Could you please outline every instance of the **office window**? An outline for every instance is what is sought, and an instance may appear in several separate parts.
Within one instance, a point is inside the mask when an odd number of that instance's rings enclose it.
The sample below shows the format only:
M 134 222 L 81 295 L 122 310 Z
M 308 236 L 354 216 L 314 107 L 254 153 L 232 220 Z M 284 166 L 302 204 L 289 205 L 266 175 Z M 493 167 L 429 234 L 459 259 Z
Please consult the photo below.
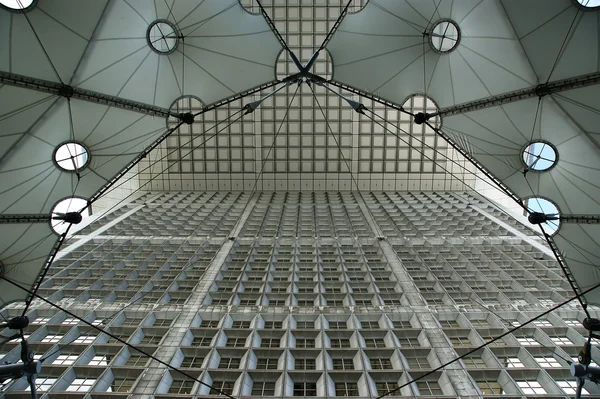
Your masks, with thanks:
M 420 393 L 420 395 L 425 396 L 440 396 L 444 394 L 438 382 L 432 381 L 419 381 L 416 383 Z
M 192 340 L 191 346 L 210 346 L 212 339 L 212 337 L 194 337 L 193 342 Z
M 534 358 L 537 363 L 543 368 L 558 368 L 562 367 L 560 363 L 553 357 L 543 356 L 545 357 L 536 357 Z
M 373 358 L 369 360 L 373 369 L 378 370 L 389 369 L 393 369 L 392 364 L 389 358 Z
M 361 325 L 362 329 L 380 329 L 379 323 L 378 322 L 366 321 L 361 321 Z
M 129 366 L 144 366 L 146 363 L 148 359 L 146 356 L 136 355 L 131 355 L 127 360 L 125 364 Z
M 263 358 L 261 359 L 257 359 L 257 364 L 256 368 L 259 369 L 277 369 L 278 365 L 278 359 L 274 358 Z
M 466 368 L 475 368 L 477 369 L 482 368 L 486 368 L 487 366 L 484 361 L 481 357 L 475 357 L 469 356 L 462 359 L 465 364 Z
M 443 320 L 445 321 L 440 321 L 442 328 L 460 328 L 460 326 L 457 321 L 453 320 Z
M 60 341 L 63 337 L 63 335 L 52 334 L 48 334 L 43 338 L 41 342 L 50 343 L 56 343 Z
M 567 346 L 574 345 L 574 343 L 567 338 L 565 337 L 550 337 L 550 338 L 554 344 L 561 346 Z
M 232 338 L 228 338 L 226 345 L 228 347 L 243 347 L 245 346 L 246 338 L 239 337 L 236 337 Z
M 392 391 L 398 387 L 398 384 L 394 382 L 376 382 L 376 387 L 378 395 L 382 395 L 388 392 Z
M 497 381 L 476 381 L 477 384 L 482 392 L 483 395 L 499 395 L 504 394 L 504 392 L 499 382 Z
M 275 383 L 273 382 L 254 382 L 252 387 L 252 391 L 251 395 L 254 396 L 274 396 L 275 392 Z
M 372 348 L 384 348 L 386 347 L 385 342 L 383 338 L 365 338 L 365 343 L 367 347 Z
M 540 327 L 552 327 L 552 324 L 547 320 L 537 320 L 533 322 L 534 325 Z
M 142 345 L 158 345 L 164 336 L 160 333 L 156 332 L 147 332 L 141 340 L 139 344 Z
M 61 324 L 66 325 L 75 325 L 79 323 L 79 320 L 74 318 L 65 318 L 67 319 L 63 320 Z
M 265 321 L 264 325 L 264 329 L 282 329 L 283 327 L 283 323 L 279 321 Z
M 540 383 L 536 381 L 516 381 L 518 385 L 525 394 L 534 395 L 541 394 L 545 394 L 547 393 Z
M 96 339 L 96 335 L 91 336 L 85 335 L 81 335 L 83 336 L 80 336 L 73 341 L 73 343 L 82 344 L 90 344 Z
M 298 370 L 315 370 L 316 368 L 316 363 L 315 359 L 310 359 L 296 358 L 295 361 L 295 369 Z
M 359 396 L 359 393 L 357 384 L 353 382 L 342 382 L 338 383 L 335 383 L 335 388 L 336 396 L 343 397 L 348 397 Z
M 75 378 L 67 388 L 68 393 L 69 392 L 86 392 L 90 390 L 96 381 L 95 379 L 89 378 Z
M 574 327 L 582 327 L 582 325 L 578 320 L 574 319 L 563 319 L 566 325 Z
M 571 381 L 570 380 L 566 380 L 564 381 L 557 381 L 558 386 L 566 393 L 564 394 L 572 395 L 576 395 L 577 383 L 575 380 Z M 589 395 L 589 393 L 585 388 L 582 388 L 582 395 Z
M 280 347 L 280 339 L 278 338 L 265 338 L 267 339 L 262 339 L 261 342 L 260 346 L 263 347 L 270 347 L 275 348 Z
M 217 328 L 218 326 L 219 320 L 203 320 L 200 325 L 200 327 L 207 328 Z
M 306 382 L 302 382 L 304 383 L 294 383 L 293 390 L 293 396 L 307 396 L 311 397 L 313 396 L 317 396 L 317 388 L 316 383 Z
M 250 328 L 251 321 L 233 321 L 231 328 L 235 328 L 246 329 Z M 255 302 L 254 300 L 253 302 Z
M 79 355 L 59 355 L 52 363 L 52 364 L 57 365 L 70 365 L 74 363 L 77 359 Z
M 330 321 L 329 324 L 329 329 L 346 329 L 347 327 L 347 326 L 346 322 L 332 321 Z
M 172 324 L 173 320 L 174 319 L 156 319 L 154 323 L 153 322 L 153 326 L 169 326 Z
M 406 356 L 406 359 L 410 368 L 413 369 L 430 368 L 430 367 L 429 363 L 425 357 L 420 358 L 416 356 Z
M 333 369 L 336 370 L 353 370 L 354 368 L 354 364 L 352 359 L 348 358 L 334 358 L 336 359 L 332 359 L 333 363 Z
M 30 324 L 42 325 L 47 324 L 49 323 L 52 317 L 38 317 L 30 322 Z
M 181 367 L 186 368 L 200 368 L 202 365 L 204 358 L 205 357 L 187 356 L 186 356 L 182 362 Z
M 333 348 L 350 348 L 350 342 L 348 339 L 338 338 L 334 338 L 330 340 L 332 349 Z
M 297 329 L 313 329 L 315 328 L 315 324 L 314 321 L 297 321 Z
M 113 392 L 130 392 L 135 382 L 135 379 L 127 378 L 115 378 L 111 384 L 112 393 Z
M 239 368 L 241 360 L 242 359 L 236 358 L 221 358 L 218 367 L 220 369 L 235 369 Z
M 298 339 L 297 337 L 296 342 L 296 347 L 299 348 L 314 348 L 315 346 L 315 340 L 313 339 Z
M 212 387 L 226 394 L 231 395 L 232 395 L 235 382 L 233 381 L 213 381 Z M 211 394 L 215 394 L 218 392 L 212 391 L 211 390 Z
M 127 326 L 136 326 L 140 324 L 143 319 L 143 317 L 130 317 L 132 318 L 128 318 L 123 321 L 122 325 Z
M 516 357 L 511 357 L 513 358 L 506 358 L 505 367 L 510 368 L 521 368 L 525 367 L 521 360 L 520 359 Z
M 174 379 L 170 385 L 168 393 L 177 394 L 187 395 L 191 394 L 195 381 L 187 378 L 183 379 Z
M 43 377 L 38 377 L 36 380 L 36 389 L 38 392 L 47 391 L 51 388 L 51 386 L 59 379 L 55 378 Z M 26 392 L 30 392 L 30 389 L 28 385 L 25 389 Z
M 531 338 L 517 338 L 517 340 L 521 345 L 526 346 L 538 346 L 540 345 L 535 339 Z
M 406 347 L 418 347 L 421 345 L 420 344 L 417 338 L 411 337 L 398 337 L 401 346 Z
M 104 355 L 100 355 L 98 356 L 94 356 L 90 361 L 88 364 L 88 365 L 95 366 L 104 366 L 108 365 L 108 361 L 106 356 Z

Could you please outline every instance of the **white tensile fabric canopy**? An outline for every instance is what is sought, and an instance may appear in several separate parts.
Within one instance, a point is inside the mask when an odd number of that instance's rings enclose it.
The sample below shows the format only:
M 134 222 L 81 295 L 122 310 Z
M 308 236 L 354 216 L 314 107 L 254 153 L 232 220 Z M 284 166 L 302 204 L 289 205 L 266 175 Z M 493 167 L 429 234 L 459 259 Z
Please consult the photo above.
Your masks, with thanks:
M 0 9 L 0 110 L 0 196 L 2 248 L 0 254 L 5 276 L 31 288 L 56 247 L 57 237 L 48 226 L 52 209 L 59 200 L 72 197 L 94 198 L 169 132 L 165 120 L 172 105 L 180 96 L 193 95 L 207 106 L 276 81 L 275 65 L 282 46 L 264 16 L 247 12 L 238 0 L 48 0 L 35 1 L 25 10 Z M 414 93 L 429 95 L 440 109 L 443 124 L 439 133 L 455 142 L 464 153 L 503 184 L 508 192 L 531 208 L 532 197 L 542 197 L 556 204 L 562 216 L 578 215 L 562 222 L 553 239 L 580 290 L 599 282 L 600 242 L 597 238 L 598 223 L 582 223 L 600 217 L 600 150 L 598 146 L 600 87 L 594 77 L 599 71 L 599 9 L 582 7 L 574 0 L 439 0 L 369 0 L 361 11 L 345 15 L 327 47 L 334 65 L 333 81 L 400 106 Z M 86 151 L 87 165 L 72 171 L 60 169 L 55 161 L 55 150 L 66 142 L 80 143 Z M 539 172 L 522 154 L 531 142 L 546 144 L 557 158 L 554 167 Z M 24 300 L 28 295 L 1 282 L 0 305 Z M 586 83 L 550 91 L 545 84 L 585 76 Z M 506 93 L 538 88 L 537 95 L 513 95 L 511 101 L 492 103 Z M 600 304 L 600 292 L 594 291 L 584 298 L 590 303 Z M 461 106 L 465 103 L 488 102 L 486 106 Z
M 444 109 L 513 91 L 524 90 L 541 84 L 598 73 L 600 66 L 598 9 L 586 9 L 573 0 L 523 1 L 512 0 L 492 1 L 453 1 L 429 2 L 405 0 L 371 0 L 359 13 L 347 15 L 328 47 L 335 64 L 334 79 L 399 104 L 413 92 L 425 93 L 436 101 L 442 112 L 443 126 L 441 130 L 520 199 L 540 197 L 555 203 L 562 215 L 600 216 L 600 151 L 598 140 L 600 86 L 595 85 L 580 87 L 491 107 L 444 115 Z M 600 282 L 600 241 L 597 224 L 561 222 L 561 226 L 554 238 L 581 291 Z M 531 142 L 547 143 L 556 153 L 557 163 L 546 171 L 539 171 L 524 162 L 523 151 Z M 453 51 L 442 53 L 433 49 L 428 39 L 436 40 L 436 21 L 452 20 L 459 28 L 460 36 L 444 40 L 457 40 L 458 44 Z M 591 303 L 600 303 L 600 292 L 594 291 L 584 297 Z M 434 32 L 425 38 L 422 32 Z
M 173 102 L 185 93 L 195 93 L 206 105 L 275 80 L 274 66 L 281 47 L 264 19 L 246 12 L 237 0 L 179 0 L 169 5 L 166 1 L 45 0 L 34 3 L 23 12 L 0 9 L 0 72 L 4 74 L 0 94 L 1 113 L 0 132 L 0 206 L 2 217 L 21 217 L 21 223 L 0 223 L 2 242 L 0 257 L 6 277 L 13 278 L 26 287 L 32 287 L 57 240 L 57 235 L 50 230 L 49 216 L 57 201 L 72 197 L 91 198 L 114 179 L 122 170 L 167 132 L 166 118 L 155 116 L 162 109 L 166 112 Z M 80 143 L 86 151 L 87 164 L 79 170 L 63 170 L 56 164 L 55 150 L 66 141 Z M 94 97 L 113 96 L 124 101 L 85 101 L 77 96 L 57 94 L 56 90 L 33 88 L 37 84 L 89 94 Z M 4 283 L 0 300 L 2 304 L 24 300 L 27 294 Z M 147 113 L 133 111 L 129 105 L 137 101 L 149 105 Z M 48 215 L 48 221 L 29 223 L 25 215 Z M 176 28 L 162 37 L 160 29 Z M 161 24 L 150 32 L 155 20 Z

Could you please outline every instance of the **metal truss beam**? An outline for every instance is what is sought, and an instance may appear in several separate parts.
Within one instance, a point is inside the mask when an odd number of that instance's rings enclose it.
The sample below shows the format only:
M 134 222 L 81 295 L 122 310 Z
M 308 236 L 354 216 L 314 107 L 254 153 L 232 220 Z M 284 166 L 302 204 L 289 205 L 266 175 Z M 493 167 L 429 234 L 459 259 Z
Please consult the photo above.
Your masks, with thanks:
M 329 84 L 357 95 L 396 110 L 409 115 L 413 115 L 407 111 L 401 106 L 393 102 L 376 96 L 372 94 L 337 81 L 333 80 L 323 80 L 320 82 L 324 83 Z
M 437 113 L 427 114 L 428 118 L 435 116 L 450 116 L 502 105 L 531 98 L 541 97 L 551 94 L 583 87 L 591 86 L 600 84 L 600 72 L 595 72 L 590 74 L 582 75 L 570 78 L 547 83 L 528 88 L 502 94 L 466 103 L 456 105 L 449 107 L 441 108 Z M 367 92 L 353 87 L 343 83 L 332 80 L 329 80 L 324 82 L 383 105 L 407 114 L 411 114 L 400 105 Z
M 51 220 L 51 216 L 48 214 L 5 214 L 0 216 L 0 224 L 30 223 L 46 223 Z
M 48 93 L 67 98 L 73 98 L 81 100 L 133 111 L 154 116 L 164 117 L 173 116 L 178 117 L 178 114 L 174 114 L 167 109 L 131 100 L 70 86 L 59 83 L 6 72 L 0 72 L 0 83 L 4 84 Z
M 450 116 L 502 105 L 531 98 L 541 97 L 555 93 L 600 84 L 600 72 L 593 73 L 551 82 L 524 89 L 498 95 L 478 100 L 449 107 L 441 108 L 437 113 L 431 114 L 427 116 Z
M 560 215 L 559 219 L 561 223 L 582 224 L 600 224 L 600 215 L 585 215 L 582 214 L 578 215 Z

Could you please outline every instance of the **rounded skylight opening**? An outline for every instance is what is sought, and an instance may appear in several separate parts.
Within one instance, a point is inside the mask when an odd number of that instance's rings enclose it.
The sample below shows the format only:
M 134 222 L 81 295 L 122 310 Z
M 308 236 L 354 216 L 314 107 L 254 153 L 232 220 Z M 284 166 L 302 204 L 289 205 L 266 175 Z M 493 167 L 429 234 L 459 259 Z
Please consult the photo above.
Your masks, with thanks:
M 171 105 L 169 109 L 169 115 L 166 122 L 167 128 L 174 128 L 182 122 L 185 124 L 190 125 L 195 122 L 195 115 L 202 111 L 206 105 L 199 97 L 191 95 L 184 95 L 177 98 Z
M 59 220 L 54 218 L 64 217 L 65 214 L 72 212 L 79 213 L 83 219 L 90 216 L 89 207 L 87 207 L 87 200 L 80 197 L 69 197 L 71 198 L 66 198 L 57 202 L 52 209 L 51 216 L 52 214 L 51 226 L 53 231 L 57 234 L 62 234 L 66 231 L 70 224 L 64 220 Z
M 554 202 L 542 197 L 530 197 L 525 200 L 524 203 L 529 213 L 527 217 L 531 217 L 531 214 L 544 214 L 547 221 L 540 223 L 540 224 L 547 235 L 553 235 L 560 229 L 560 211 L 558 207 Z
M 179 37 L 177 29 L 170 21 L 162 19 L 161 20 L 157 20 L 151 23 L 147 31 L 147 41 L 152 50 L 160 54 L 169 54 L 175 51 L 179 42 Z
M 576 1 L 578 5 L 585 9 L 598 9 L 600 6 L 600 0 L 573 0 Z
M 443 54 L 452 52 L 459 44 L 461 36 L 460 29 L 455 21 L 448 19 L 444 19 L 436 22 L 431 30 L 429 34 L 429 40 L 430 44 L 435 51 Z
M 35 6 L 37 0 L 0 0 L 0 7 L 13 11 L 19 12 L 26 11 L 31 8 Z
M 409 113 L 416 116 L 412 118 L 412 122 L 418 125 L 423 125 L 429 130 L 428 124 L 436 128 L 441 127 L 441 116 L 431 116 L 437 114 L 439 110 L 437 103 L 432 99 L 421 94 L 417 94 L 408 97 L 403 103 L 402 108 Z M 419 120 L 419 115 L 427 115 L 426 119 L 426 123 Z
M 543 141 L 533 141 L 524 148 L 522 152 L 522 160 L 528 170 L 542 172 L 552 169 L 558 163 L 558 153 L 556 148 L 551 143 Z
M 90 160 L 88 149 L 80 143 L 72 141 L 70 142 L 66 142 L 58 146 L 55 150 L 53 155 L 53 159 L 56 165 L 61 169 L 65 171 L 76 172 L 86 167 Z

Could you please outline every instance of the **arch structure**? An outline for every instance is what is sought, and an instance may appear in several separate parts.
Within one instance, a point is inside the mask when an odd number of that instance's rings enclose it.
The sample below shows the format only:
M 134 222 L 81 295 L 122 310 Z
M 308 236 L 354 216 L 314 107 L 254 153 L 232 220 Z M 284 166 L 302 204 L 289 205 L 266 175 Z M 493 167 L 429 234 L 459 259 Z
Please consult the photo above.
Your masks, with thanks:
M 5 39 L 0 49 L 0 255 L 4 277 L 14 278 L 29 288 L 38 284 L 67 233 L 54 234 L 50 221 L 60 213 L 53 208 L 60 200 L 73 197 L 87 199 L 86 210 L 179 128 L 194 123 L 204 113 L 279 84 L 316 82 L 407 113 L 401 105 L 416 94 L 432 98 L 438 109 L 411 116 L 411 122 L 429 127 L 531 214 L 558 219 L 555 232 L 543 231 L 568 269 L 575 288 L 582 290 L 600 281 L 600 130 L 600 25 L 599 10 L 571 0 L 505 0 L 473 1 L 369 0 L 359 12 L 342 13 L 320 50 L 329 55 L 335 67 L 329 81 L 310 68 L 312 60 L 292 62 L 299 69 L 280 81 L 275 70 L 279 54 L 290 49 L 266 13 L 248 13 L 239 0 L 144 1 L 104 0 L 36 0 L 24 7 L 13 7 L 5 0 L 0 10 L 0 35 Z M 28 299 L 26 294 L 2 282 L 2 305 Z M 317 164 L 317 150 L 300 158 L 313 166 L 330 161 L 329 154 Z M 531 207 L 534 198 L 545 198 L 557 208 L 550 213 L 543 206 Z M 340 100 L 336 107 L 362 111 L 357 102 Z M 585 296 L 587 303 L 600 304 L 600 292 L 593 291 Z M 196 105 L 175 106 L 177 99 L 193 98 Z M 367 166 L 363 175 L 382 176 L 382 172 Z M 370 189 L 374 187 L 350 183 L 346 189 Z M 249 103 L 248 114 L 261 105 L 262 101 Z M 354 138 L 349 136 L 348 157 L 352 152 Z M 336 169 L 345 167 L 338 156 Z M 278 125 L 280 112 L 272 112 Z M 358 158 L 350 161 L 361 168 Z

